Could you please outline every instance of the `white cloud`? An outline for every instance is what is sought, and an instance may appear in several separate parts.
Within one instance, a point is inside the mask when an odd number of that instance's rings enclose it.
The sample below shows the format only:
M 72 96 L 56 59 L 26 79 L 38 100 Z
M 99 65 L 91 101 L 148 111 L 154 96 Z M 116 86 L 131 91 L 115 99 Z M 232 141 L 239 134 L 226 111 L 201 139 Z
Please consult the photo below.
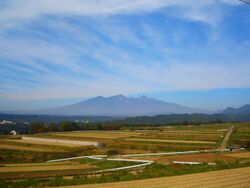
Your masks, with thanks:
M 161 65 L 156 63 L 149 66 L 125 64 L 120 64 L 113 68 L 120 72 L 121 76 L 108 75 L 95 78 L 94 80 L 82 79 L 77 79 L 58 74 L 56 75 L 46 75 L 46 84 L 38 87 L 30 87 L 30 85 L 19 87 L 21 86 L 13 86 L 13 90 L 10 90 L 10 86 L 6 86 L 6 92 L 0 93 L 1 98 L 18 99 L 35 99 L 58 98 L 70 98 L 85 97 L 101 95 L 108 96 L 121 93 L 126 94 L 148 92 L 160 90 L 170 91 L 183 90 L 204 90 L 218 88 L 241 88 L 250 87 L 249 83 L 250 77 L 249 73 L 250 65 L 246 63 L 240 66 L 237 63 L 231 64 L 226 67 L 222 65 L 212 65 L 209 63 L 191 63 L 183 64 L 179 63 L 168 66 Z
M 226 3 L 232 5 L 236 5 L 238 4 L 237 0 L 204 0 L 200 1 L 194 0 L 130 0 L 104 0 L 106 1 L 98 0 L 32 0 L 10 0 L 3 3 L 0 8 L 0 28 L 8 27 L 12 26 L 21 21 L 27 21 L 38 17 L 44 15 L 54 15 L 69 16 L 73 15 L 88 16 L 106 15 L 123 14 L 131 14 L 154 11 L 165 7 L 174 6 L 180 7 L 184 8 L 181 14 L 189 19 L 193 20 L 204 21 L 210 23 L 214 20 L 214 14 L 210 12 L 210 14 L 204 8 L 211 6 L 214 8 L 218 7 L 220 2 Z
M 10 80 L 1 82 L 0 87 L 5 89 L 0 92 L 0 98 L 23 98 L 30 99 L 49 98 L 86 97 L 100 95 L 112 95 L 118 93 L 126 94 L 159 90 L 205 89 L 233 87 L 249 87 L 250 77 L 248 73 L 250 68 L 248 64 L 230 64 L 226 67 L 224 63 L 199 63 L 181 62 L 176 58 L 171 62 L 168 58 L 168 52 L 172 50 L 164 41 L 164 37 L 173 37 L 150 25 L 138 25 L 145 38 L 139 37 L 135 29 L 123 23 L 101 22 L 91 23 L 90 27 L 112 42 L 106 42 L 96 33 L 80 27 L 76 24 L 71 24 L 62 19 L 46 18 L 40 16 L 45 15 L 54 15 L 69 16 L 73 15 L 92 16 L 123 14 L 136 14 L 160 9 L 169 6 L 178 7 L 178 16 L 188 19 L 213 24 L 219 20 L 220 14 L 216 9 L 212 10 L 218 1 L 212 0 L 203 0 L 198 2 L 194 0 L 137 0 L 107 0 L 103 1 L 91 0 L 33 0 L 13 0 L 0 7 L 0 27 L 8 24 L 12 25 L 21 22 L 37 19 L 42 26 L 53 31 L 57 38 L 48 37 L 46 31 L 34 29 L 28 23 L 9 30 L 22 29 L 18 35 L 12 35 L 0 30 L 0 56 L 10 61 L 2 61 L 0 65 L 6 65 L 10 70 L 0 70 L 0 75 L 4 75 Z M 162 54 L 163 58 L 168 59 L 168 63 L 160 62 L 156 58 L 149 59 L 151 55 L 145 56 L 127 51 L 119 45 L 124 41 L 134 47 L 148 52 L 155 48 Z M 84 59 L 85 54 L 98 61 L 96 68 L 90 61 Z M 174 40 L 182 42 L 182 33 L 176 31 Z M 28 79 L 38 83 L 32 85 Z M 230 1 L 223 0 L 223 2 L 235 4 Z M 49 67 L 56 67 L 56 70 Z

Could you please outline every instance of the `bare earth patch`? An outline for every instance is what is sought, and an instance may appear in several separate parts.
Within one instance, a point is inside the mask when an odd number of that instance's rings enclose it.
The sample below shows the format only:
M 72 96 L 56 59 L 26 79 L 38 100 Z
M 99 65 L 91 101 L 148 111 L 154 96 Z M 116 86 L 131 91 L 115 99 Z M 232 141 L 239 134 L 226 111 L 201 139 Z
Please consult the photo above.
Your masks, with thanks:
M 156 156 L 138 157 L 133 157 L 138 159 L 138 158 L 147 160 L 151 160 L 162 163 L 171 163 L 174 161 L 183 161 L 200 162 L 214 162 L 215 160 L 231 161 L 235 161 L 237 158 L 230 156 L 226 156 L 222 154 L 216 153 L 204 153 L 202 154 L 194 154 L 184 155 L 166 156 Z
M 241 158 L 250 158 L 250 152 L 241 152 L 237 153 L 223 154 L 226 156 L 234 157 Z
M 73 147 L 79 147 L 79 145 L 66 144 L 60 143 L 45 142 L 38 141 L 26 140 L 10 140 L 13 142 L 25 143 L 30 144 L 45 145 L 58 146 Z
M 51 134 L 53 135 L 64 136 L 83 137 L 98 138 L 113 139 L 120 138 L 124 138 L 133 136 L 137 136 L 141 134 L 142 133 L 126 132 L 121 132 L 107 131 L 97 132 L 99 131 L 95 132 L 73 132 L 69 133 L 55 134 Z
M 63 151 L 52 149 L 36 148 L 32 147 L 22 146 L 18 146 L 3 144 L 1 144 L 0 147 L 0 149 L 4 149 L 17 150 L 33 151 L 40 152 L 61 152 Z
M 217 142 L 207 141 L 201 141 L 195 140 L 197 141 L 191 140 L 193 141 L 189 140 L 167 140 L 163 139 L 165 140 L 161 139 L 143 139 L 131 138 L 133 139 L 128 139 L 126 140 L 135 141 L 141 141 L 156 142 L 163 142 L 178 143 L 190 143 L 201 144 L 199 143 L 204 144 L 214 144 Z
M 0 173 L 13 172 L 22 172 L 39 171 L 43 171 L 60 170 L 71 170 L 89 168 L 94 168 L 94 166 L 88 165 L 77 164 L 73 165 L 40 165 L 36 166 L 32 165 L 31 166 L 27 165 L 19 166 L 14 166 L 0 167 Z

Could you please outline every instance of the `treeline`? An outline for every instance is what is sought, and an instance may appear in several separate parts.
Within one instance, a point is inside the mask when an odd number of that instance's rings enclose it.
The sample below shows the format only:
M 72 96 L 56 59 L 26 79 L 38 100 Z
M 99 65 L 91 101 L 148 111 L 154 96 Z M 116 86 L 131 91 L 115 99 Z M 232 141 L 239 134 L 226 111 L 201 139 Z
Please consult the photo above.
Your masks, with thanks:
M 84 122 L 79 122 L 65 121 L 57 123 L 53 122 L 52 123 L 34 122 L 31 123 L 29 132 L 30 134 L 41 133 L 51 132 L 68 131 L 82 131 L 87 130 L 85 131 L 92 130 L 108 130 L 106 131 L 115 130 L 134 130 L 159 129 L 157 128 L 161 126 L 176 125 L 196 125 L 205 124 L 222 123 L 222 121 L 218 119 L 219 120 L 205 122 L 195 121 L 186 121 L 175 123 L 167 123 L 163 124 L 161 123 L 157 124 L 139 123 L 128 123 L 120 121 L 102 122 L 92 122 L 88 123 Z
M 250 122 L 250 114 L 215 114 L 211 115 L 207 114 L 171 114 L 169 115 L 145 116 L 138 117 L 116 118 L 101 117 L 104 118 L 102 121 L 89 121 L 89 119 L 83 120 L 80 116 L 77 120 L 70 116 L 69 119 L 71 120 L 54 121 L 54 118 L 59 118 L 53 116 L 48 119 L 46 115 L 44 120 L 41 116 L 36 121 L 16 123 L 16 125 L 4 125 L 0 126 L 0 134 L 9 134 L 11 130 L 15 130 L 22 134 L 29 134 L 50 132 L 61 131 L 69 131 L 92 130 L 114 130 L 127 129 L 131 130 L 140 129 L 154 129 L 160 126 L 177 125 L 191 125 L 210 124 L 228 122 Z M 18 116 L 18 117 L 25 121 L 27 121 L 26 116 Z M 6 120 L 14 121 L 10 118 Z M 35 118 L 33 115 L 31 119 Z
M 58 123 L 64 121 L 83 121 L 100 122 L 116 120 L 122 117 L 117 117 L 99 116 L 69 116 L 51 115 L 37 115 L 19 114 L 1 114 L 0 112 L 0 121 L 5 120 L 13 121 L 18 123 L 27 122 L 56 122 Z
M 123 126 L 124 125 L 113 123 L 92 123 L 76 122 L 68 121 L 64 121 L 62 122 L 56 123 L 54 122 L 50 123 L 36 122 L 32 122 L 30 126 L 30 131 L 28 132 L 32 134 L 37 133 L 53 132 L 64 131 L 71 131 L 90 130 L 118 130 L 122 128 Z
M 155 125 L 162 124 L 160 125 L 169 124 L 200 124 L 211 123 L 232 122 L 250 122 L 250 114 L 172 114 L 168 115 L 164 115 L 148 116 L 134 117 L 130 117 L 120 120 L 113 120 L 120 123 L 135 124 L 144 124 Z

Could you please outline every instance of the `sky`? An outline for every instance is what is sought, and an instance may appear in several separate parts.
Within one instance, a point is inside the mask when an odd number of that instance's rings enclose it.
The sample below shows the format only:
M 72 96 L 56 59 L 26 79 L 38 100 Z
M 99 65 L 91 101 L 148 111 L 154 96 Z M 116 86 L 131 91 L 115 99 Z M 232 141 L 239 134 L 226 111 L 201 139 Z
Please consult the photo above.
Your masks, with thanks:
M 109 96 L 120 94 L 131 96 L 145 95 L 191 107 L 213 110 L 222 109 L 229 106 L 237 107 L 250 102 L 250 5 L 236 0 L 95 0 L 0 0 L 0 111 L 36 109 L 66 105 L 97 96 Z

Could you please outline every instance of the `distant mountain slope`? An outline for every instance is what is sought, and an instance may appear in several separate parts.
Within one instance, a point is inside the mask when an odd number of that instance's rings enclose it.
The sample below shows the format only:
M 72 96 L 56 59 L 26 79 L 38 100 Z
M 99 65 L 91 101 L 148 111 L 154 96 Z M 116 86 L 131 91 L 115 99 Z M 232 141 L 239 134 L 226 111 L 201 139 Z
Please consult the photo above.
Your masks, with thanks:
M 191 124 L 202 123 L 210 123 L 231 122 L 236 122 L 234 121 L 241 122 L 250 122 L 250 118 L 249 114 L 171 114 L 167 115 L 164 115 L 148 116 L 132 117 L 128 117 L 123 119 L 113 120 L 118 123 L 135 124 L 150 124 L 148 125 L 161 124 L 165 125 L 168 124 L 183 124 L 187 123 Z
M 235 108 L 229 107 L 225 109 L 225 110 L 220 113 L 225 114 L 250 114 L 250 104 L 246 104 L 248 105 L 243 105 L 243 106 L 239 108 Z
M 204 111 L 187 107 L 172 103 L 168 103 L 160 100 L 143 96 L 136 98 L 131 97 L 131 98 L 120 95 L 109 97 L 105 97 L 99 96 L 79 103 L 63 107 L 57 108 L 40 110 L 32 113 L 38 114 L 59 115 L 80 115 L 111 116 L 136 116 L 147 115 L 166 114 L 201 113 L 207 113 Z

